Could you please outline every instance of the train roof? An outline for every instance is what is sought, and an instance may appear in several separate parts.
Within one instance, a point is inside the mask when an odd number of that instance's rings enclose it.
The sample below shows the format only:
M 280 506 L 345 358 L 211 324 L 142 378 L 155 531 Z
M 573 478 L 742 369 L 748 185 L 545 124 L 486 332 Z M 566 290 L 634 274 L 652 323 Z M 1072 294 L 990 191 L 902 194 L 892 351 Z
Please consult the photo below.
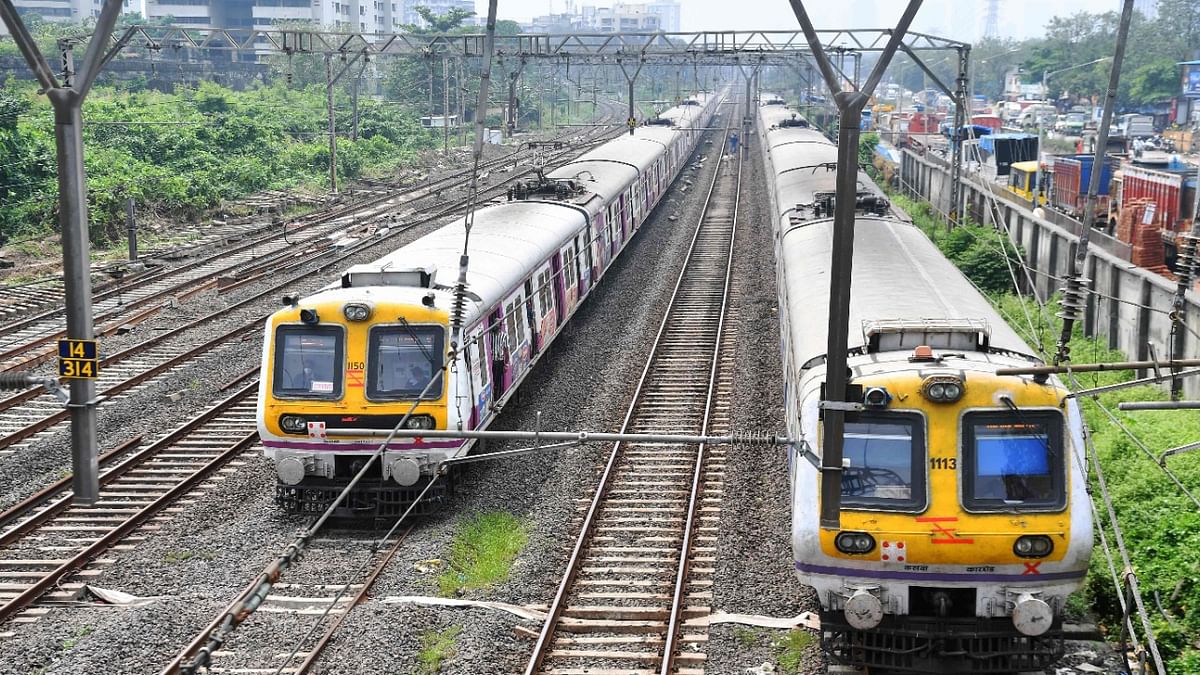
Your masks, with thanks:
M 932 323 L 987 326 L 989 349 L 1021 355 L 1037 360 L 1035 354 L 986 299 L 917 227 L 893 219 L 862 216 L 856 220 L 848 347 L 852 351 L 868 347 L 867 326 L 887 322 Z M 833 226 L 832 219 L 822 219 L 795 226 L 785 232 L 781 246 L 788 291 L 788 310 L 793 322 L 791 346 L 795 363 L 803 365 L 825 356 L 827 348 L 830 274 Z
M 469 325 L 478 311 L 491 307 L 500 301 L 557 250 L 558 246 L 585 228 L 585 216 L 574 207 L 542 202 L 513 202 L 481 208 L 476 212 L 470 238 L 467 290 L 477 298 L 464 321 Z M 373 262 L 351 267 L 346 274 L 382 277 L 381 273 L 421 269 L 432 273 L 429 287 L 448 294 L 456 283 L 465 234 L 464 219 L 458 220 L 420 238 Z M 397 301 L 417 303 L 431 289 L 422 285 L 399 283 L 384 289 L 373 283 L 369 291 L 390 293 Z M 325 288 L 324 293 L 344 288 L 340 281 Z

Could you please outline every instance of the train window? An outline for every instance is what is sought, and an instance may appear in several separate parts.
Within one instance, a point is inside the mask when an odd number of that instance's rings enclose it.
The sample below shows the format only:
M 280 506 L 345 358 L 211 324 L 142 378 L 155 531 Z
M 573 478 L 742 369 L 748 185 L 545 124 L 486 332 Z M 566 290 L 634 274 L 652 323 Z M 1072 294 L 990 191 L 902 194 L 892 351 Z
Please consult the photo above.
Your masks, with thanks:
M 1014 508 L 1041 510 L 1058 510 L 1066 505 L 1062 414 L 1054 410 L 1001 411 L 967 413 L 963 423 L 963 505 L 969 510 L 1010 510 Z
M 923 418 L 919 415 L 900 413 L 862 414 L 857 421 L 845 423 L 843 455 L 847 464 L 842 476 L 842 502 L 845 507 L 863 507 L 876 509 L 919 510 L 926 506 L 924 459 L 925 451 Z
M 337 326 L 283 325 L 276 330 L 275 343 L 273 393 L 280 398 L 340 398 L 342 389 L 343 361 L 343 330 Z
M 486 344 L 485 346 L 486 333 L 482 332 L 476 337 L 476 357 L 480 379 L 480 389 L 487 387 L 489 382 L 489 372 L 490 368 L 487 359 Z
M 538 274 L 537 284 L 538 288 L 538 295 L 540 307 L 539 314 L 539 318 L 544 317 L 548 314 L 552 306 L 553 301 L 551 280 L 552 282 L 552 276 L 549 270 Z
M 415 399 L 425 390 L 424 399 L 437 399 L 441 397 L 444 383 L 439 375 L 426 392 L 426 387 L 438 372 L 443 352 L 444 330 L 439 326 L 402 325 L 398 326 L 379 326 L 371 329 L 369 339 L 367 393 L 368 399 Z
M 515 352 L 519 344 L 520 338 L 518 328 L 521 323 L 517 309 L 518 306 L 516 302 L 506 305 L 505 320 L 506 333 L 507 343 L 506 347 L 510 353 Z
M 576 284 L 574 263 L 574 252 L 572 248 L 567 248 L 563 254 L 563 269 L 564 285 L 568 290 Z

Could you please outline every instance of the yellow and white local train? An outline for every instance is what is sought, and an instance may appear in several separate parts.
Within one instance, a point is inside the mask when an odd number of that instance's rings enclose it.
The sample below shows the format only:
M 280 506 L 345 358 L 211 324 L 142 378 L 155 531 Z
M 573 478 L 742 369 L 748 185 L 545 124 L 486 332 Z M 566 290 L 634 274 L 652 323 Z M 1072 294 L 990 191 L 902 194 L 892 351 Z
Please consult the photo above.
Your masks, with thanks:
M 339 281 L 274 313 L 266 323 L 258 406 L 258 426 L 266 455 L 274 461 L 278 473 L 277 502 L 289 512 L 322 512 L 379 447 L 380 440 L 330 435 L 336 429 L 393 429 L 416 402 L 405 432 L 392 440 L 382 458 L 344 504 L 337 515 L 396 516 L 428 485 L 439 462 L 468 452 L 471 441 L 420 438 L 421 429 L 477 430 L 487 427 L 636 232 L 688 160 L 717 104 L 717 97 L 699 95 L 661 114 L 658 122 L 611 141 L 546 174 L 543 180 L 510 190 L 509 201 L 478 208 L 471 227 L 461 345 L 451 345 L 451 314 L 466 230 L 462 218 L 371 263 L 348 268 Z M 446 483 L 439 478 L 420 510 L 431 511 L 444 496 Z
M 1084 580 L 1093 543 L 1091 509 L 1080 457 L 1083 452 L 1082 421 L 1076 404 L 1057 381 L 995 375 L 996 369 L 1040 364 L 1034 352 L 920 230 L 896 215 L 865 173 L 859 175 L 850 320 L 849 368 L 852 385 L 862 389 L 862 411 L 846 414 L 839 531 L 820 527 L 821 400 L 826 351 L 837 147 L 779 103 L 759 108 L 758 122 L 774 227 L 788 433 L 797 442 L 789 451 L 795 569 L 802 582 L 815 588 L 820 598 L 823 646 L 833 663 L 886 671 L 934 673 L 994 673 L 1041 670 L 1062 655 L 1061 618 L 1065 599 Z

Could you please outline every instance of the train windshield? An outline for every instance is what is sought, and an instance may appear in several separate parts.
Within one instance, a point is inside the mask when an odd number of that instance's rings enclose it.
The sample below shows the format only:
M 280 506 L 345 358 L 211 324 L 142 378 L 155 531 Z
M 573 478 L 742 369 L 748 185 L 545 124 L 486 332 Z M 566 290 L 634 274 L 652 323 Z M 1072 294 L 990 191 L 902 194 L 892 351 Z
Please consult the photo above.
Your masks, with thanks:
M 343 333 L 341 328 L 336 326 L 283 325 L 276 329 L 273 392 L 277 396 L 285 398 L 339 398 L 342 388 L 343 358 Z
M 846 465 L 842 479 L 842 504 L 847 507 L 864 507 L 878 509 L 915 510 L 925 507 L 924 469 L 925 453 L 923 419 L 918 415 L 898 413 L 860 415 L 859 420 L 845 424 L 843 456 Z
M 964 460 L 963 489 L 964 505 L 971 510 L 1056 509 L 1065 507 L 1065 479 L 1062 422 L 1062 416 L 1058 411 L 1036 410 L 1011 410 L 1000 412 L 978 412 L 968 414 L 964 419 Z
M 443 352 L 443 341 L 444 331 L 441 327 L 403 325 L 375 327 L 370 333 L 368 362 L 369 372 L 368 383 L 368 399 L 414 399 L 421 395 L 435 374 L 439 373 Z M 440 374 L 422 398 L 427 399 L 437 399 L 441 397 L 444 385 Z

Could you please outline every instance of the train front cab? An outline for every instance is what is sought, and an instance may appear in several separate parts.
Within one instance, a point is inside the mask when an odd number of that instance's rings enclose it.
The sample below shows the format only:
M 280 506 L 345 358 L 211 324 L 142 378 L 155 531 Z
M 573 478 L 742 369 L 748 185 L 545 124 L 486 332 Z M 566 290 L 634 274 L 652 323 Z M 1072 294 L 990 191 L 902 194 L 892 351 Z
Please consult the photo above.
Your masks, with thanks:
M 405 424 L 415 435 L 395 437 L 386 452 L 338 510 L 337 516 L 398 516 L 428 483 L 431 454 L 452 451 L 462 441 L 441 439 L 422 440 L 417 435 L 423 429 L 447 428 L 450 369 L 439 368 L 446 353 L 447 313 L 443 309 L 343 298 L 334 290 L 307 300 L 299 306 L 277 312 L 268 323 L 260 395 L 260 431 L 267 454 L 274 459 L 278 478 L 275 501 L 288 513 L 318 514 L 328 507 L 381 444 L 382 438 L 330 436 L 329 431 L 348 428 L 393 429 L 415 401 L 416 407 Z M 418 508 L 432 511 L 445 496 L 446 485 L 440 478 Z
M 1082 475 L 1071 466 L 1072 433 L 1060 405 L 1062 389 L 1012 377 L 1001 378 L 956 362 L 948 367 L 858 377 L 867 407 L 846 423 L 840 530 L 823 529 L 809 542 L 820 551 L 798 552 L 797 571 L 822 594 L 823 645 L 833 662 L 884 671 L 932 673 L 1009 673 L 1041 670 L 1062 657 L 1061 615 L 1066 596 L 1082 583 L 1091 546 L 1091 518 L 1070 509 L 1075 499 L 1087 513 Z

